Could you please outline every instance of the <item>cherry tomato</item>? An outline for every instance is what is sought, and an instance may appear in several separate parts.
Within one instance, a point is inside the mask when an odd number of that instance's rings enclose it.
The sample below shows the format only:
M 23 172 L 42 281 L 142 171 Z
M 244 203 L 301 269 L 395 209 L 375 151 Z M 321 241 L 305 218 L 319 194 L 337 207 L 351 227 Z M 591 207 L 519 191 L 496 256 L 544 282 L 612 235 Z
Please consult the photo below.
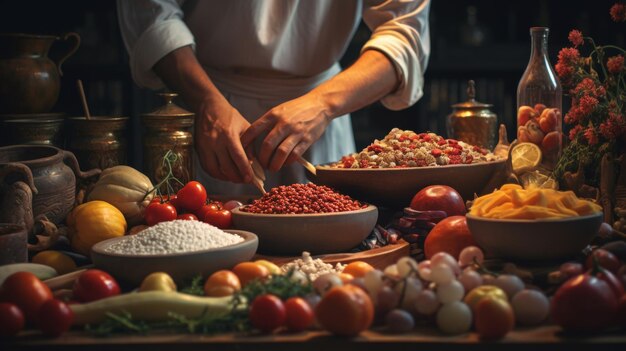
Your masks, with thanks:
M 285 302 L 286 316 L 286 325 L 288 330 L 295 332 L 303 331 L 310 327 L 314 321 L 314 313 L 307 301 L 299 297 L 292 297 Z
M 232 270 L 234 274 L 238 277 L 241 284 L 243 286 L 254 279 L 264 279 L 270 275 L 269 270 L 264 266 L 251 262 L 243 262 L 236 265 Z
M 551 309 L 551 314 L 555 322 L 565 330 L 577 332 L 594 332 L 603 330 L 612 324 L 618 305 L 618 300 L 614 293 L 606 282 L 591 274 L 585 273 L 571 278 L 559 287 L 552 300 Z
M 53 337 L 58 337 L 70 329 L 74 318 L 74 314 L 67 304 L 57 299 L 51 299 L 44 303 L 38 311 L 38 327 L 45 335 Z
M 29 272 L 18 272 L 11 275 L 5 280 L 0 289 L 0 301 L 13 303 L 23 312 L 28 322 L 36 323 L 37 319 L 37 311 L 47 300 L 52 299 L 52 293 L 48 286 L 43 283 L 33 274 Z
M 217 297 L 228 296 L 233 295 L 237 291 L 241 290 L 241 284 L 239 279 L 237 275 L 231 271 L 225 270 L 221 270 L 212 274 L 207 280 L 204 285 L 204 291 L 206 296 Z
M 201 208 L 195 211 L 194 212 L 199 219 L 204 219 L 206 215 L 209 211 L 217 211 L 221 210 L 221 209 L 217 203 L 213 202 L 211 202 L 211 203 L 203 205 Z
M 190 181 L 182 188 L 177 192 L 177 205 L 187 210 L 194 211 L 202 207 L 205 203 L 207 199 L 207 194 L 205 189 L 203 185 L 196 181 Z
M 367 272 L 374 270 L 374 267 L 367 263 L 362 261 L 355 261 L 350 263 L 346 266 L 342 272 L 348 274 L 352 275 L 353 277 L 360 278 L 364 277 Z
M 232 225 L 232 215 L 230 211 L 226 210 L 221 210 L 217 211 L 208 211 L 205 216 L 203 220 L 204 222 L 212 225 L 221 229 L 229 229 Z
M 112 276 L 105 272 L 97 269 L 89 269 L 81 274 L 76 280 L 73 287 L 74 298 L 82 302 L 89 302 L 113 296 L 120 294 L 120 288 L 118 284 Z
M 175 207 L 176 207 L 177 194 L 171 195 L 155 196 L 151 201 L 151 203 L 169 203 Z
M 156 202 L 148 205 L 145 211 L 145 217 L 146 223 L 150 226 L 157 224 L 157 223 L 174 220 L 177 218 L 177 212 L 174 206 L 169 203 L 162 203 Z
M 249 315 L 250 321 L 254 327 L 265 333 L 272 332 L 285 324 L 287 316 L 285 306 L 279 298 L 273 295 L 268 294 L 264 295 L 261 295 L 255 298 L 250 308 Z
M 596 249 L 592 254 L 587 257 L 586 264 L 586 268 L 589 269 L 593 268 L 594 264 L 593 263 L 593 256 L 597 259 L 600 266 L 610 271 L 615 275 L 619 269 L 621 264 L 618 258 L 612 253 L 606 250 L 602 249 Z
M 346 336 L 354 336 L 370 327 L 373 321 L 374 315 L 374 307 L 369 295 L 360 288 L 352 285 L 344 285 L 331 288 L 317 305 L 315 309 L 315 316 L 322 327 L 334 334 Z
M 17 335 L 24 327 L 25 321 L 24 315 L 17 305 L 10 303 L 0 303 L 0 337 L 9 337 Z
M 184 213 L 186 214 L 181 214 L 177 216 L 177 219 L 184 220 L 195 220 L 197 221 L 198 219 L 196 215 L 192 213 Z

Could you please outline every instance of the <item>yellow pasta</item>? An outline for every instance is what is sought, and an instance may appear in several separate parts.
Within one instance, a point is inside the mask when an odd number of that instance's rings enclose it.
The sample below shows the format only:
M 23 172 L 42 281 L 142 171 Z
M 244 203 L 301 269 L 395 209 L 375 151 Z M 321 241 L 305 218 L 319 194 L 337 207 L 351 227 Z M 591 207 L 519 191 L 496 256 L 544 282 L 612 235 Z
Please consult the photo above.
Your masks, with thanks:
M 588 200 L 580 199 L 571 191 L 559 191 L 552 189 L 547 189 L 535 188 L 527 190 L 516 184 L 505 184 L 499 189 L 490 194 L 485 195 L 475 199 L 469 214 L 487 218 L 512 219 L 528 219 L 561 218 L 586 215 L 602 211 L 602 207 Z

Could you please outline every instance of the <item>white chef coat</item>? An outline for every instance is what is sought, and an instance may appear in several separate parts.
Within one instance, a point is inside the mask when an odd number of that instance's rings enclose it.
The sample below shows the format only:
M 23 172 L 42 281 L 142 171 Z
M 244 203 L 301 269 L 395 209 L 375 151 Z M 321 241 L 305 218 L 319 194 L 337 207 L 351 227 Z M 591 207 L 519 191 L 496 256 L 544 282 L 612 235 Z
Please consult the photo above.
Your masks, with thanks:
M 428 19 L 430 0 L 225 0 L 221 1 L 149 0 L 118 0 L 119 22 L 123 38 L 130 55 L 130 65 L 133 78 L 138 85 L 154 89 L 163 88 L 163 83 L 151 68 L 163 57 L 175 49 L 189 45 L 193 47 L 199 61 L 217 87 L 231 104 L 251 123 L 273 107 L 306 93 L 341 71 L 338 64 L 362 18 L 374 33 L 361 50 L 375 49 L 383 53 L 394 63 L 400 82 L 398 89 L 381 99 L 382 104 L 395 111 L 412 105 L 422 96 L 423 76 L 430 51 Z M 319 140 L 304 155 L 315 164 L 333 162 L 356 150 L 349 115 L 333 119 Z M 238 185 L 213 179 L 204 174 L 196 162 L 197 176 L 211 194 L 253 194 L 257 192 L 249 185 Z M 267 187 L 304 181 L 304 169 L 298 165 L 285 166 L 278 174 L 268 174 Z

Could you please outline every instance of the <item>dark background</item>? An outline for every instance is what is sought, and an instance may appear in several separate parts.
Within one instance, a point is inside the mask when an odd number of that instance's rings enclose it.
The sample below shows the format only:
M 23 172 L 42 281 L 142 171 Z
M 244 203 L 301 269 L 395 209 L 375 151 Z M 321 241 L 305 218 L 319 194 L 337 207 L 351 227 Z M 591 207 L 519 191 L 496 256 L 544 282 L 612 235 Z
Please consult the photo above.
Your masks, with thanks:
M 515 126 L 516 87 L 528 61 L 530 50 L 529 26 L 550 26 L 550 61 L 555 64 L 559 49 L 567 45 L 567 35 L 570 29 L 576 28 L 593 37 L 598 43 L 624 46 L 626 28 L 611 21 L 608 12 L 614 0 L 551 1 L 547 0 L 458 0 L 453 1 L 433 0 L 430 15 L 431 37 L 431 55 L 425 79 L 424 96 L 415 106 L 401 111 L 390 111 L 377 103 L 352 114 L 358 150 L 377 138 L 381 138 L 393 127 L 418 131 L 430 130 L 445 135 L 445 117 L 452 111 L 449 105 L 466 100 L 466 81 L 474 78 L 477 88 L 477 100 L 493 104 L 500 123 L 505 123 L 512 137 Z M 141 157 L 141 138 L 140 115 L 155 109 L 160 103 L 152 91 L 137 87 L 131 79 L 127 55 L 119 31 L 114 0 L 68 1 L 0 0 L 0 32 L 19 32 L 57 35 L 70 31 L 78 32 L 83 40 L 79 51 L 65 63 L 60 97 L 54 111 L 66 113 L 70 116 L 83 115 L 76 87 L 76 79 L 83 79 L 89 104 L 93 115 L 119 115 L 132 117 L 127 136 L 132 140 L 129 153 L 131 165 L 139 165 Z M 356 59 L 360 48 L 370 35 L 368 29 L 362 24 L 342 62 L 345 67 Z M 53 57 L 62 50 L 62 44 L 57 44 L 49 54 Z

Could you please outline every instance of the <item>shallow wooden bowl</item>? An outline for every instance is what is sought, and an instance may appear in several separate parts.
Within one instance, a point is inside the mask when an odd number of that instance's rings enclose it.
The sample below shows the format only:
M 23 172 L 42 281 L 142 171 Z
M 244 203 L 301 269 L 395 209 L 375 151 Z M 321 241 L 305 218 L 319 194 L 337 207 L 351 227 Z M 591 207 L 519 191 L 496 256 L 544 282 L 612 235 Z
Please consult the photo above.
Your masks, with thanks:
M 320 254 L 344 252 L 355 247 L 368 236 L 376 224 L 378 213 L 377 206 L 369 205 L 365 208 L 353 211 L 315 214 L 259 214 L 244 212 L 239 208 L 232 211 L 233 222 L 236 229 L 253 230 L 259 236 L 259 251 L 265 254 L 292 255 L 300 255 L 304 250 L 314 254 Z
M 324 165 L 316 167 L 316 176 L 307 171 L 307 177 L 316 184 L 326 185 L 360 200 L 379 205 L 394 208 L 402 208 L 408 206 L 413 196 L 424 187 L 431 185 L 447 185 L 457 190 L 465 200 L 472 200 L 475 193 L 480 194 L 485 190 L 490 193 L 493 189 L 484 189 L 497 171 L 504 169 L 505 160 L 491 162 L 472 164 L 406 168 L 351 169 L 333 168 Z
M 597 233 L 602 221 L 602 212 L 589 215 L 560 219 L 520 220 L 512 220 L 485 218 L 467 214 L 467 223 L 474 240 L 485 252 L 490 257 L 522 261 L 547 261 L 568 258 L 580 253 L 590 242 Z
M 96 268 L 101 269 L 111 274 L 117 279 L 134 286 L 139 285 L 146 276 L 153 272 L 167 272 L 176 282 L 181 282 L 199 275 L 205 277 L 216 271 L 223 269 L 229 269 L 241 262 L 250 260 L 256 252 L 258 245 L 258 239 L 256 235 L 248 231 L 234 230 L 224 230 L 229 233 L 238 235 L 244 238 L 243 242 L 228 246 L 186 253 L 147 255 L 117 254 L 105 252 L 106 248 L 118 241 L 123 240 L 128 237 L 113 238 L 98 243 L 92 247 L 91 257 Z

